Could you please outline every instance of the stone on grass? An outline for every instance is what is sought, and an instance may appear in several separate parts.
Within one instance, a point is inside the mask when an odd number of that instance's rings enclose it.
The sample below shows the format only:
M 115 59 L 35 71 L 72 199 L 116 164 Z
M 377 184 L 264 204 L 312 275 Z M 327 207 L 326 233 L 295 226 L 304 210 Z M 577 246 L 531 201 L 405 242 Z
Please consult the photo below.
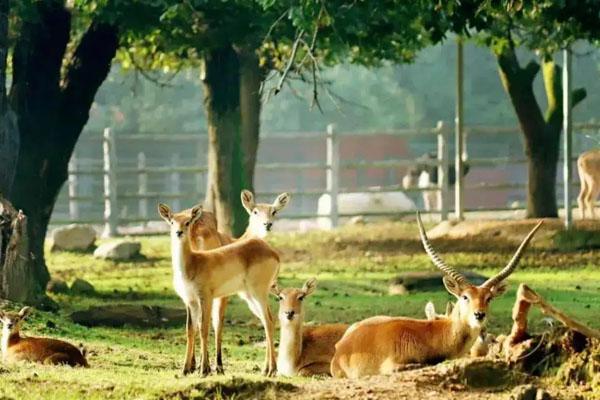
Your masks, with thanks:
M 52 279 L 48 282 L 46 290 L 51 293 L 66 293 L 70 290 L 66 282 L 62 280 L 58 279 Z
M 87 281 L 79 278 L 78 278 L 72 283 L 71 287 L 71 291 L 74 293 L 79 294 L 84 294 L 86 295 L 95 293 L 95 289 L 93 285 Z
M 140 256 L 141 243 L 127 240 L 122 240 L 120 241 L 115 241 L 102 244 L 94 251 L 94 257 L 104 259 L 115 260 L 119 261 L 130 260 L 136 257 Z
M 51 234 L 51 251 L 59 251 L 63 250 L 68 251 L 86 251 L 91 249 L 94 245 L 96 238 L 96 231 L 90 225 L 74 224 L 60 227 L 53 230 Z

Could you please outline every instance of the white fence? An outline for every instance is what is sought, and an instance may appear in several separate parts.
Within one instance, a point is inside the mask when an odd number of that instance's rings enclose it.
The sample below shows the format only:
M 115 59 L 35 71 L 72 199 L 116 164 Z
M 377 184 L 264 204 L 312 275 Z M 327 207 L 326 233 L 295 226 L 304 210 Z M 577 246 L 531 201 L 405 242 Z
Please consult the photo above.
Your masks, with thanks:
M 175 209 L 182 208 L 184 199 L 192 198 L 203 199 L 207 167 L 199 160 L 192 165 L 180 165 L 181 160 L 177 154 L 170 155 L 170 165 L 149 166 L 146 154 L 142 151 L 130 155 L 129 160 L 117 159 L 117 147 L 121 140 L 138 141 L 157 141 L 172 142 L 180 140 L 197 140 L 198 136 L 184 135 L 140 135 L 116 138 L 108 127 L 102 135 L 102 166 L 96 165 L 95 161 L 79 159 L 79 152 L 75 152 L 69 166 L 68 188 L 63 199 L 68 202 L 68 213 L 67 218 L 54 215 L 52 224 L 72 222 L 103 223 L 105 235 L 115 235 L 119 225 L 152 221 L 157 219 L 153 210 L 155 202 L 169 200 Z M 386 170 L 395 170 L 409 168 L 415 164 L 414 159 L 362 160 L 347 161 L 340 158 L 340 135 L 331 124 L 325 133 L 312 133 L 313 137 L 325 137 L 322 162 L 282 162 L 270 163 L 258 162 L 257 171 L 301 171 L 312 170 L 321 171 L 325 176 L 325 187 L 321 189 L 303 189 L 287 190 L 294 195 L 314 195 L 329 194 L 333 200 L 341 193 L 349 191 L 393 191 L 402 190 L 399 178 L 396 183 L 374 187 L 365 186 L 348 189 L 341 186 L 340 177 L 342 171 L 375 168 Z M 448 139 L 452 132 L 448 126 L 440 122 L 437 127 L 423 130 L 401 130 L 385 133 L 409 139 L 429 137 L 437 152 L 437 160 L 425 161 L 419 163 L 437 166 L 439 179 L 437 187 L 431 189 L 438 191 L 438 213 L 442 219 L 446 219 L 451 206 L 447 174 L 450 157 Z M 519 156 L 468 158 L 470 168 L 506 165 L 526 164 L 522 151 Z M 484 181 L 464 187 L 466 191 L 475 190 L 485 191 L 515 189 L 524 190 L 526 183 Z M 86 176 L 103 177 L 102 195 L 80 195 L 81 179 Z M 516 128 L 480 127 L 466 127 L 467 138 L 490 134 L 507 134 L 516 132 Z M 104 217 L 89 218 L 83 215 L 81 206 L 86 203 L 93 203 L 99 208 L 104 204 Z M 339 214 L 337 202 L 333 201 L 330 213 L 326 217 L 330 218 L 333 226 L 337 225 L 338 218 L 353 216 L 353 214 Z M 600 124 L 576 124 L 575 133 L 600 132 Z M 314 212 L 286 212 L 286 218 L 307 218 L 324 217 Z M 158 177 L 166 184 L 167 189 L 150 191 L 150 177 Z M 190 177 L 196 183 L 192 193 L 182 191 L 184 178 L 188 181 Z M 125 189 L 116 183 L 124 176 L 134 176 Z M 268 193 L 260 192 L 264 196 L 273 196 L 279 192 Z M 481 210 L 492 210 L 483 203 Z M 515 209 L 508 206 L 492 209 Z M 575 140 L 576 150 L 581 140 Z M 288 136 L 290 143 L 296 137 Z M 386 215 L 377 211 L 374 215 Z M 127 201 L 129 208 L 122 206 Z

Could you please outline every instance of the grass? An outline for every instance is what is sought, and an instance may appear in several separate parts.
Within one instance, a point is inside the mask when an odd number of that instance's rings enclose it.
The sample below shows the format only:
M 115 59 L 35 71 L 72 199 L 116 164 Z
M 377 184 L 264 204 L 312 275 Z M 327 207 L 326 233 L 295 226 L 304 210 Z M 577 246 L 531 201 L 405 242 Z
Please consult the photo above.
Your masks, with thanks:
M 0 398 L 90 399 L 217 398 L 274 398 L 274 389 L 292 389 L 291 385 L 303 385 L 308 379 L 264 379 L 258 374 L 264 355 L 262 327 L 238 298 L 234 299 L 228 308 L 224 340 L 226 375 L 203 379 L 196 375 L 181 377 L 180 372 L 185 346 L 184 327 L 159 329 L 119 328 L 86 328 L 70 322 L 68 314 L 95 305 L 122 303 L 181 307 L 181 302 L 172 289 L 168 239 L 164 236 L 140 237 L 144 258 L 131 262 L 118 263 L 97 260 L 87 254 L 65 253 L 48 253 L 48 265 L 53 276 L 70 282 L 77 278 L 86 279 L 96 287 L 97 295 L 86 297 L 65 294 L 53 296 L 61 308 L 57 314 L 36 312 L 23 329 L 28 334 L 63 338 L 75 343 L 84 343 L 90 351 L 90 369 L 74 369 L 26 364 L 0 367 Z M 451 297 L 445 292 L 420 293 L 407 296 L 388 296 L 387 291 L 389 279 L 403 271 L 433 269 L 417 240 L 414 226 L 399 222 L 343 228 L 332 232 L 316 232 L 304 234 L 276 234 L 270 242 L 284 254 L 279 286 L 300 286 L 305 279 L 316 275 L 319 280 L 318 288 L 307 304 L 307 319 L 313 323 L 336 322 L 352 322 L 378 314 L 401 315 L 422 317 L 425 302 L 432 299 L 440 311 Z M 509 292 L 492 303 L 490 330 L 496 333 L 508 331 L 515 290 L 518 282 L 526 282 L 558 307 L 590 326 L 600 328 L 600 269 L 596 264 L 600 251 L 557 252 L 551 239 L 539 243 L 524 257 L 518 270 L 511 278 Z M 475 240 L 434 240 L 447 262 L 460 268 L 470 268 L 488 275 L 502 267 L 510 257 L 514 244 Z M 541 315 L 535 310 L 530 319 L 533 330 L 545 330 Z M 278 307 L 272 298 L 272 308 Z

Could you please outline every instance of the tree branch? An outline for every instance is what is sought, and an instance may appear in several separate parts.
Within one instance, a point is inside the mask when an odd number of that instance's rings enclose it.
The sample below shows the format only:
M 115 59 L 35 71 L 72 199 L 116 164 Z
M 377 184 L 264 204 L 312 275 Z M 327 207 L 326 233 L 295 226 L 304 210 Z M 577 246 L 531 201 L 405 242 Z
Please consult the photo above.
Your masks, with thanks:
M 301 42 L 302 37 L 304 33 L 304 30 L 300 30 L 297 35 L 293 45 L 291 54 L 285 69 L 284 70 L 277 85 L 274 90 L 274 95 L 276 95 L 280 92 L 287 77 L 291 70 L 297 55 L 298 50 Z
M 574 107 L 576 106 L 587 97 L 587 92 L 585 88 L 578 88 L 572 91 L 572 106 Z

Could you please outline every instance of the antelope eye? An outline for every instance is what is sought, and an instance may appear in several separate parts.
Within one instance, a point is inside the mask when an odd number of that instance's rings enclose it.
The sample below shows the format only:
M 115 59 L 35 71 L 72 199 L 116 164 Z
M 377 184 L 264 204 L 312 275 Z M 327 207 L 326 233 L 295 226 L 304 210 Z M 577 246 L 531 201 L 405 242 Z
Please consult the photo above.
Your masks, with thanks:
M 278 300 L 281 301 L 283 301 L 283 297 L 282 296 L 278 296 Z
M 253 214 L 256 215 L 258 215 L 258 211 L 257 210 L 253 210 Z
M 298 297 L 299 302 L 300 301 L 303 301 L 305 297 L 305 295 L 302 295 Z
M 277 212 L 275 209 L 272 213 L 272 216 L 275 216 Z
M 463 300 L 468 301 L 469 300 L 467 296 L 465 295 L 463 295 L 462 298 Z
M 189 220 L 188 223 L 187 221 L 185 225 L 186 227 L 190 225 L 190 224 Z

